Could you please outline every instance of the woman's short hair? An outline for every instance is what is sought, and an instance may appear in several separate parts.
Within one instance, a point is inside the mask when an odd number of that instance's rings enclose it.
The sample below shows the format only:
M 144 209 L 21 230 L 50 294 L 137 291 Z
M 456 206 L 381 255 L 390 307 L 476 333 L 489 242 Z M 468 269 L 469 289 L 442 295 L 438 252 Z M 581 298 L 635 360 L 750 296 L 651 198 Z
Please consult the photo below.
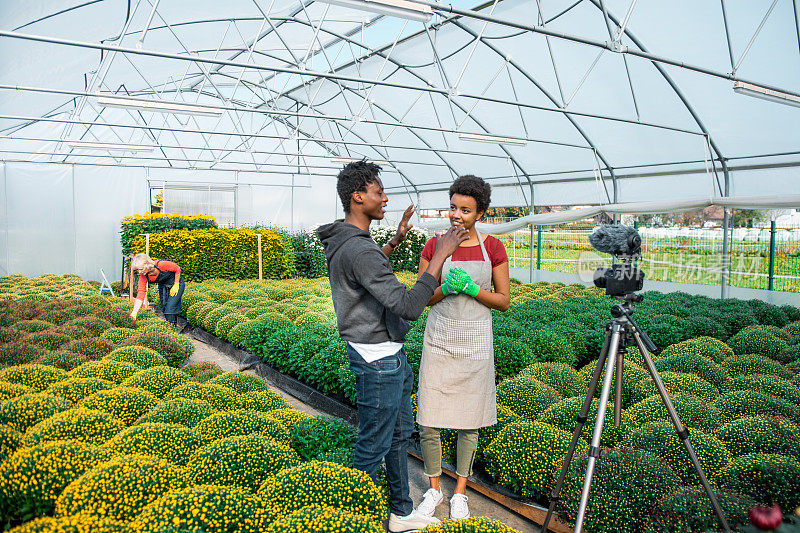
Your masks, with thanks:
M 456 194 L 469 196 L 475 199 L 477 206 L 477 211 L 485 213 L 490 204 L 491 194 L 491 189 L 490 185 L 480 178 L 473 175 L 463 175 L 456 179 L 449 188 L 449 195 L 451 199 Z
M 147 254 L 143 253 L 139 253 L 134 255 L 132 259 L 131 264 L 132 269 L 140 273 L 144 270 L 151 268 L 155 263 Z

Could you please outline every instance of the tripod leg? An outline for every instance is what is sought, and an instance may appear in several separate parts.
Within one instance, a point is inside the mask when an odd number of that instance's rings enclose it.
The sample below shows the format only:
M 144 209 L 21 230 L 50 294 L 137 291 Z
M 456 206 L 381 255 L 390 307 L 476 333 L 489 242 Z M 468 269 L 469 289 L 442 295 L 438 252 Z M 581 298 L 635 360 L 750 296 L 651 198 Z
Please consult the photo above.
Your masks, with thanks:
M 575 452 L 576 446 L 588 417 L 588 414 L 599 380 L 607 359 L 609 346 L 611 341 L 611 331 L 610 328 L 607 332 L 601 352 L 594 371 L 593 377 L 589 385 L 587 395 L 580 412 L 576 417 L 576 427 L 570 444 L 567 453 L 563 459 L 561 468 L 552 492 L 549 496 L 550 502 L 545 520 L 542 527 L 542 533 L 547 533 L 547 529 L 559 497 L 570 464 Z
M 690 459 L 700 479 L 702 485 L 709 497 L 716 515 L 723 531 L 727 533 L 731 531 L 720 505 L 711 487 L 689 439 L 689 432 L 683 424 L 678 415 L 660 376 L 653 362 L 647 349 L 638 332 L 632 332 L 642 354 L 647 369 L 650 374 L 672 422 L 676 429 L 677 435 L 686 449 Z
M 600 448 L 603 426 L 608 403 L 608 398 L 611 388 L 619 346 L 621 325 L 615 321 L 612 326 L 610 346 L 601 393 L 598 405 L 598 410 L 589 450 L 585 477 L 576 518 L 575 533 L 581 533 L 588 502 L 595 465 L 600 455 Z

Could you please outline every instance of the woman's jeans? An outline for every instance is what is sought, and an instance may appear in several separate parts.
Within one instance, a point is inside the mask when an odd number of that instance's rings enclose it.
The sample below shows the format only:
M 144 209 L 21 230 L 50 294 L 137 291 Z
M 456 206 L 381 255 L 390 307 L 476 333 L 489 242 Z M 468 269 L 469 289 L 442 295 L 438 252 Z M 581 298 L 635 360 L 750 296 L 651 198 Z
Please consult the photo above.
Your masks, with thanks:
M 348 343 L 347 352 L 351 369 L 355 375 L 359 428 L 354 457 L 354 468 L 364 471 L 377 483 L 377 473 L 381 460 L 385 459 L 387 480 L 389 489 L 389 510 L 397 516 L 406 516 L 412 512 L 413 506 L 409 493 L 407 454 L 408 443 L 413 430 L 411 399 L 413 383 L 413 374 L 402 348 L 397 354 L 368 363 Z

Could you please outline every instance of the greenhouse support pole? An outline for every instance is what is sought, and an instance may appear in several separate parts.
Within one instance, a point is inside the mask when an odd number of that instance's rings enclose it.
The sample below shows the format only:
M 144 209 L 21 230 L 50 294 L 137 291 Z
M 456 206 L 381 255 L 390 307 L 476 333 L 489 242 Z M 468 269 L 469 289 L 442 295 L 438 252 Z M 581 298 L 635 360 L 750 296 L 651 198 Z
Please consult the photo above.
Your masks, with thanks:
M 768 291 L 774 291 L 774 276 L 776 239 L 776 223 L 773 218 L 770 225 L 770 238 L 769 259 L 768 282 Z
M 542 226 L 540 225 L 537 232 L 537 261 L 536 259 L 537 266 L 537 270 L 541 270 L 541 252 L 542 230 Z
M 534 226 L 531 222 L 530 226 L 529 247 L 529 283 L 533 283 L 534 260 L 533 257 L 533 246 Z M 533 215 L 534 213 L 533 184 L 529 179 L 530 195 L 530 205 L 529 214 Z
M 727 289 L 729 273 L 729 236 L 730 214 L 730 209 L 725 206 L 723 221 L 723 238 L 721 284 L 721 299 L 727 298 L 728 289 Z M 730 192 L 730 175 L 725 160 L 722 161 L 724 176 L 724 196 L 729 198 Z
M 261 233 L 257 233 L 258 260 L 258 272 L 259 276 L 258 279 L 261 280 L 263 279 L 263 272 L 262 249 L 262 237 Z

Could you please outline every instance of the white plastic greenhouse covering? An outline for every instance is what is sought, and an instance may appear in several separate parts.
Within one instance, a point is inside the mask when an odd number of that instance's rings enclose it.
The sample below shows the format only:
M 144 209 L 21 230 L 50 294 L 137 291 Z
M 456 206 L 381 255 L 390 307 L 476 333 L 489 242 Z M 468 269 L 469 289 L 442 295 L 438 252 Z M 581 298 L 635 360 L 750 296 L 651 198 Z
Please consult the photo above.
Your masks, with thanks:
M 37 0 L 0 1 L 0 151 L 4 230 L 0 232 L 0 273 L 74 272 L 96 280 L 100 266 L 113 273 L 119 262 L 118 219 L 148 209 L 150 189 L 235 191 L 234 204 L 223 217 L 239 225 L 263 222 L 298 230 L 342 216 L 335 194 L 335 177 L 343 161 L 364 158 L 380 162 L 391 210 L 413 202 L 426 209 L 447 206 L 447 187 L 458 175 L 475 174 L 491 181 L 493 206 L 588 205 L 587 209 L 622 212 L 678 205 L 745 204 L 757 196 L 761 205 L 800 207 L 800 129 L 800 16 L 796 0 L 759 1 L 505 0 L 480 4 L 461 0 L 448 4 L 426 1 L 352 0 L 349 8 L 331 0 Z M 205 115 L 152 111 L 152 100 L 159 105 L 204 105 Z M 407 6 L 418 21 L 375 12 L 375 3 Z M 149 100 L 150 106 L 106 105 L 122 97 Z M 770 101 L 735 92 L 734 84 L 771 97 Z M 164 201 L 187 206 L 189 194 Z

